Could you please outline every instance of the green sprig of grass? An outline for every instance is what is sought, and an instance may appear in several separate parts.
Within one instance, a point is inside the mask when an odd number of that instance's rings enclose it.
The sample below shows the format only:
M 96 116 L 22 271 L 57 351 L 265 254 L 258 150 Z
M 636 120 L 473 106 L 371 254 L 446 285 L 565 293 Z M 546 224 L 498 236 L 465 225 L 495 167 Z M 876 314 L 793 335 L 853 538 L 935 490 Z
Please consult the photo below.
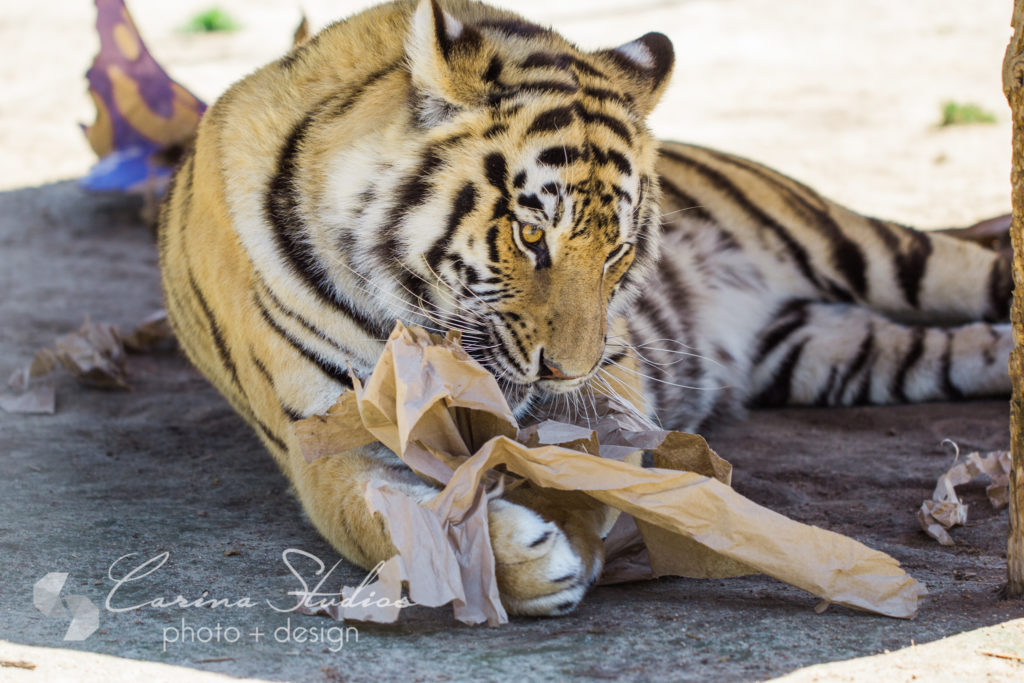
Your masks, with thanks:
M 222 32 L 230 32 L 240 28 L 241 24 L 224 10 L 218 7 L 212 7 L 193 16 L 182 29 L 188 32 L 199 33 Z
M 973 103 L 960 103 L 953 101 L 947 101 L 942 104 L 940 126 L 962 125 L 992 123 L 997 122 L 994 114 Z

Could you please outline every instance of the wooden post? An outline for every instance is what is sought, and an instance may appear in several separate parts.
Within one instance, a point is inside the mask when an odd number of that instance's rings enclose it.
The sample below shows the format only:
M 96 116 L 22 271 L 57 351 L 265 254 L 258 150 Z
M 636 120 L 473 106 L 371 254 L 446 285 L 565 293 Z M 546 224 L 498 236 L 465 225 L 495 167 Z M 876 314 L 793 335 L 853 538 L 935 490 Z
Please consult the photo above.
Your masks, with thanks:
M 1010 370 L 1013 386 L 1010 422 L 1012 461 L 1010 476 L 1009 534 L 1007 548 L 1008 581 L 1005 595 L 1010 598 L 1024 598 L 1024 287 L 1024 179 L 1024 0 L 1015 0 L 1012 21 L 1014 34 L 1008 46 L 1003 65 L 1003 87 L 1011 109 L 1013 128 L 1011 181 L 1013 216 L 1010 231 L 1014 254 L 1013 275 L 1015 290 L 1011 312 L 1014 346 L 1010 359 Z

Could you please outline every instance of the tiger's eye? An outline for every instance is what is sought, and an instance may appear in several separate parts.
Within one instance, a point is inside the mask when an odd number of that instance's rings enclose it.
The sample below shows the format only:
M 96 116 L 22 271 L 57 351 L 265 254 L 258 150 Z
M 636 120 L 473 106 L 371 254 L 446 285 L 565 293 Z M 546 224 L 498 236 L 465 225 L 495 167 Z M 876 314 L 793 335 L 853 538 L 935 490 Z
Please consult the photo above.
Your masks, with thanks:
M 544 235 L 544 231 L 543 229 L 531 224 L 525 224 L 521 226 L 521 237 L 524 242 L 530 244 L 534 244 L 540 241 Z

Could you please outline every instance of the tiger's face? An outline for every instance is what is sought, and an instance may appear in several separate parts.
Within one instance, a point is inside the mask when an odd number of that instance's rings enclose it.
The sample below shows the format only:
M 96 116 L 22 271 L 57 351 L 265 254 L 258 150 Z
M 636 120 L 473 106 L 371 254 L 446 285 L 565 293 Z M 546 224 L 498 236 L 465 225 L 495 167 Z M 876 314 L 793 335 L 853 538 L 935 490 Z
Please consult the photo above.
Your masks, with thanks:
M 597 370 L 606 350 L 609 311 L 639 253 L 650 258 L 650 225 L 641 225 L 641 216 L 650 216 L 648 178 L 635 150 L 620 143 L 609 148 L 608 136 L 596 135 L 563 102 L 535 102 L 536 116 L 525 116 L 516 125 L 535 132 L 529 135 L 510 129 L 504 145 L 482 157 L 488 186 L 476 224 L 471 228 L 463 258 L 464 285 L 460 306 L 482 320 L 486 334 L 481 357 L 497 375 L 515 385 L 532 385 L 543 392 L 564 393 L 579 389 Z M 564 119 L 564 126 L 539 132 L 537 122 L 553 119 L 552 111 Z
M 523 404 L 529 395 L 570 393 L 580 388 L 597 372 L 608 350 L 608 318 L 622 308 L 657 253 L 655 143 L 643 122 L 668 77 L 672 59 L 671 43 L 659 34 L 651 34 L 617 49 L 585 54 L 554 34 L 520 22 L 476 26 L 462 23 L 429 3 L 422 3 L 414 21 L 410 58 L 418 121 L 436 139 L 457 141 L 437 176 L 436 185 L 450 189 L 443 259 L 435 248 L 424 255 L 421 263 L 435 283 L 434 305 L 447 320 L 461 321 L 466 348 L 498 376 L 513 402 Z

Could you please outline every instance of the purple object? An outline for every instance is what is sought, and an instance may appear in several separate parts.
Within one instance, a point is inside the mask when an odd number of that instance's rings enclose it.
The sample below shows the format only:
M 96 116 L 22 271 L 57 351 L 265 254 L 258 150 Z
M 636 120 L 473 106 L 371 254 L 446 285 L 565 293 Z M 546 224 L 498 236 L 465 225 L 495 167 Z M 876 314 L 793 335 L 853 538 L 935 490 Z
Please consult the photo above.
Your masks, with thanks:
M 206 105 L 170 77 L 152 57 L 142 40 L 122 0 L 96 0 L 100 50 L 86 75 L 97 112 L 96 122 L 82 128 L 90 144 L 101 160 L 81 182 L 83 187 L 94 191 L 149 192 L 161 193 L 170 173 L 169 151 L 189 145 Z

